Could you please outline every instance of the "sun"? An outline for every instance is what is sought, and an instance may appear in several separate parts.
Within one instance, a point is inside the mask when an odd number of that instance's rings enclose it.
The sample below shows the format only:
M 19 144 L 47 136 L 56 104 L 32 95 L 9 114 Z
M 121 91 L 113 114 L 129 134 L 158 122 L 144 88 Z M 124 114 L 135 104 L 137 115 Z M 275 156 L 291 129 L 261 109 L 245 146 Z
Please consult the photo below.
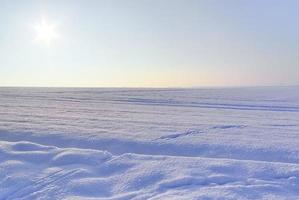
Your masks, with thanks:
M 50 45 L 50 44 L 54 39 L 58 38 L 58 35 L 56 31 L 56 25 L 48 22 L 44 19 L 42 19 L 40 23 L 35 26 L 34 27 L 34 28 L 36 32 L 36 40 L 39 41 L 40 41 L 48 45 Z

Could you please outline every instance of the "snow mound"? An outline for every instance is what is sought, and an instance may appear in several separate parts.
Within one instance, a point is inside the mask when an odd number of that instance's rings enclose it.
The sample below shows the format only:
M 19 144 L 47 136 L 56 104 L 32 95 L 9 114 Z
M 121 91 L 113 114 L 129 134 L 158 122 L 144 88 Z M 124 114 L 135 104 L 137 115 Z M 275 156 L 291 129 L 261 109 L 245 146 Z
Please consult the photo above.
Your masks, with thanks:
M 299 164 L 257 161 L 243 161 L 231 159 L 181 157 L 154 155 L 141 155 L 129 153 L 118 155 L 113 155 L 106 151 L 87 149 L 61 148 L 22 141 L 18 142 L 12 142 L 0 141 L 0 148 L 0 199 L 118 199 L 215 199 L 225 197 L 225 199 L 275 199 L 295 199 L 299 197 Z

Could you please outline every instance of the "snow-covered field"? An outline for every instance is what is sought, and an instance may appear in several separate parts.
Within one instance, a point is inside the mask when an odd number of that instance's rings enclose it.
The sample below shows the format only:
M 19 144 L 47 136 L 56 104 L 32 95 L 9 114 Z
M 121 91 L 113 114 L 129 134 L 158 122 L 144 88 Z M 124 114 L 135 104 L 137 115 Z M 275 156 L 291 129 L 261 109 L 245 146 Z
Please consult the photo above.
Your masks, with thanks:
M 23 199 L 29 200 L 38 199 L 180 199 L 268 199 L 299 199 L 299 87 L 268 87 L 262 88 L 199 89 L 108 89 L 0 88 L 0 200 Z

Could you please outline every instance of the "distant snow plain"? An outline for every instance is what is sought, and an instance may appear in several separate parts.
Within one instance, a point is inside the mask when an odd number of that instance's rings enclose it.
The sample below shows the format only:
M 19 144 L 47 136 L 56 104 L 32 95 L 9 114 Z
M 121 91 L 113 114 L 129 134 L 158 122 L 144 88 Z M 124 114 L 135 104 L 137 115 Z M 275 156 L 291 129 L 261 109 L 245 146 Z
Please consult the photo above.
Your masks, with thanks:
M 102 89 L 74 88 L 0 88 L 0 200 L 62 199 L 75 200 L 115 199 L 122 200 L 164 199 L 169 200 L 256 199 L 299 200 L 299 87 L 255 87 L 257 88 L 147 89 L 110 88 Z

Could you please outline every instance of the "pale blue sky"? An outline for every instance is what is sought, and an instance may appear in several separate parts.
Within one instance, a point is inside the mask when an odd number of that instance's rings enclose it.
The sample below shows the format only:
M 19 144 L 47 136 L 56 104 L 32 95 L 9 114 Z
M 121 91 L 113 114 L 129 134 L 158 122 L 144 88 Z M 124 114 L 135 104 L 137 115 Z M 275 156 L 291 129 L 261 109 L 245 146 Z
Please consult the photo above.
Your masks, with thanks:
M 0 86 L 56 86 L 107 87 L 175 87 L 220 86 L 281 85 L 299 85 L 299 68 L 298 64 L 299 52 L 299 28 L 298 24 L 299 14 L 299 1 L 265 0 L 115 0 L 53 0 L 49 1 L 19 0 L 0 0 Z M 52 39 L 49 44 L 43 41 L 37 40 L 37 32 L 35 28 L 44 19 L 48 25 L 55 25 L 55 32 L 59 36 Z

